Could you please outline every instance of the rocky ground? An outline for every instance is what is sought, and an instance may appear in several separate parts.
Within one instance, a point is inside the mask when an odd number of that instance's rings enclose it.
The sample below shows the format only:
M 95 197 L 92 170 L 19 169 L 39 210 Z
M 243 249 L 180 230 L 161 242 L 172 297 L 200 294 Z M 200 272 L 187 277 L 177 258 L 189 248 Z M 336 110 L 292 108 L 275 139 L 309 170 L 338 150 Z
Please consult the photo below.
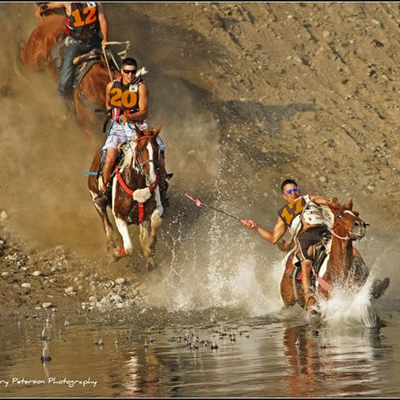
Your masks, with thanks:
M 119 277 L 117 271 L 108 274 L 100 268 L 97 262 L 69 252 L 62 245 L 42 251 L 28 249 L 15 234 L 9 234 L 7 223 L 8 215 L 3 211 L 1 215 L 0 253 L 1 273 L 0 316 L 16 315 L 29 316 L 45 310 L 60 310 L 75 313 L 97 311 L 122 310 L 128 307 L 139 306 L 145 303 L 143 288 L 137 280 L 133 281 L 133 277 L 126 278 L 123 272 Z
M 369 219 L 371 235 L 384 241 L 392 239 L 392 231 L 400 217 L 398 202 L 400 197 L 399 120 L 400 15 L 397 3 L 325 3 L 319 2 L 289 3 L 194 2 L 190 3 L 106 3 L 111 40 L 131 40 L 131 52 L 150 72 L 147 79 L 152 101 L 152 123 L 164 122 L 163 137 L 167 144 L 169 169 L 175 173 L 171 188 L 173 199 L 170 216 L 187 207 L 178 193 L 192 190 L 211 199 L 214 191 L 239 214 L 272 224 L 276 215 L 265 216 L 280 205 L 279 184 L 286 177 L 296 177 L 307 191 L 336 196 L 344 200 L 353 197 L 357 209 Z M 0 174 L 0 266 L 0 314 L 53 307 L 91 308 L 106 303 L 118 308 L 145 301 L 141 260 L 134 261 L 134 268 L 123 261 L 112 266 L 106 261 L 100 223 L 89 203 L 81 171 L 87 168 L 91 155 L 83 144 L 76 121 L 61 121 L 62 106 L 54 101 L 55 88 L 45 73 L 24 71 L 18 61 L 18 43 L 26 40 L 37 22 L 33 15 L 33 4 L 1 4 L 1 11 L 7 18 L 1 44 L 5 55 L 0 62 L 0 101 L 3 111 L 3 143 L 0 155 L 4 162 Z

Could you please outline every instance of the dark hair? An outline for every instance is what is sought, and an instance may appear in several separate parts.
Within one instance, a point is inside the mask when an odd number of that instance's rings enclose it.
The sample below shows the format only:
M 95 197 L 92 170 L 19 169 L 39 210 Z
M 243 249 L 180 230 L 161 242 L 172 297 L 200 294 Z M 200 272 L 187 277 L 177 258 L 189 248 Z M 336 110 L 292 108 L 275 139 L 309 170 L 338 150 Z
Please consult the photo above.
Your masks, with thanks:
M 292 179 L 286 179 L 282 182 L 281 187 L 282 192 L 283 190 L 283 189 L 286 185 L 291 184 L 296 185 L 294 186 L 298 186 L 296 182 Z
M 137 70 L 137 62 L 134 58 L 128 57 L 130 58 L 126 58 L 122 60 L 121 67 L 126 66 L 124 65 L 134 66 Z

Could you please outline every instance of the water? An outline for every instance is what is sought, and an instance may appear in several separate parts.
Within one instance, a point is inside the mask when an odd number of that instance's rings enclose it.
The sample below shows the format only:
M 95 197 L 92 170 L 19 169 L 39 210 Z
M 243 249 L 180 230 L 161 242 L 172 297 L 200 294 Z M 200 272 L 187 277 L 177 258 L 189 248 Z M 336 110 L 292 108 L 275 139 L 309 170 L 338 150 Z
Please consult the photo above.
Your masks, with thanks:
M 395 311 L 397 299 L 389 298 L 374 305 L 387 326 L 379 327 L 368 327 L 353 321 L 347 324 L 325 323 L 321 325 L 317 320 L 311 320 L 297 309 L 263 316 L 247 318 L 243 310 L 228 307 L 186 311 L 170 312 L 156 308 L 132 312 L 96 313 L 71 316 L 57 312 L 1 322 L 0 356 L 2 368 L 0 376 L 0 396 L 5 397 L 330 397 L 368 396 L 394 397 L 400 394 L 398 377 L 400 370 L 399 312 Z M 50 361 L 40 361 L 45 341 L 49 348 Z M 40 339 L 45 331 L 48 341 Z

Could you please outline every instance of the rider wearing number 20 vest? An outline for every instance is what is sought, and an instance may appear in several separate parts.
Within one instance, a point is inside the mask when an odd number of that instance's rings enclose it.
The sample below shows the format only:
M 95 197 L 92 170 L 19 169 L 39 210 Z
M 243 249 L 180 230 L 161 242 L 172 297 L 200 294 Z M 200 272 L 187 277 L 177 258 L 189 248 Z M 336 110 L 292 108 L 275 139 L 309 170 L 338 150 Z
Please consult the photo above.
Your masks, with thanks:
M 98 205 L 102 208 L 109 200 L 109 196 L 112 171 L 116 162 L 119 149 L 123 143 L 131 141 L 136 131 L 136 127 L 143 131 L 149 128 L 146 119 L 148 115 L 148 91 L 147 86 L 137 69 L 137 61 L 133 58 L 127 58 L 122 61 L 121 68 L 121 76 L 108 84 L 106 88 L 106 107 L 110 116 L 110 126 L 107 139 L 102 149 L 103 154 L 105 154 L 105 161 L 102 173 L 103 185 L 103 190 L 95 200 Z M 164 161 L 164 154 L 165 150 L 164 145 L 158 134 L 157 141 L 161 153 L 159 171 L 159 182 L 162 196 L 162 200 L 165 204 L 166 198 L 164 198 L 168 185 L 166 181 L 166 175 Z

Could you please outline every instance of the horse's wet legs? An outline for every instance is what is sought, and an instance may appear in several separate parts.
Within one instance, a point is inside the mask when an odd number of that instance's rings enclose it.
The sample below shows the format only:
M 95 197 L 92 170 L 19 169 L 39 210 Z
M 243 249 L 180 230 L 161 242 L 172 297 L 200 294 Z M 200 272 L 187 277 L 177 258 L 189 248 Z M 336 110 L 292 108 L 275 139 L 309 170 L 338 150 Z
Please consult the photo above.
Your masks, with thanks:
M 285 309 L 286 308 L 292 306 L 296 303 L 296 297 L 294 291 L 293 284 L 293 280 L 294 279 L 290 278 L 290 274 L 294 273 L 294 268 L 293 264 L 290 263 L 290 265 L 286 265 L 286 267 L 281 280 L 280 287 L 281 298 L 284 304 Z
M 304 296 L 305 303 L 307 306 L 310 295 L 310 277 L 312 265 L 311 261 L 307 259 L 306 259 L 301 262 L 302 274 L 302 280 Z
M 162 219 L 157 209 L 156 211 L 154 211 L 151 217 L 151 231 L 150 236 L 148 242 L 149 247 L 152 248 L 154 244 L 156 237 L 158 231 L 162 223 Z
M 104 230 L 106 234 L 107 240 L 107 249 L 110 253 L 114 252 L 115 248 L 114 231 L 113 227 L 109 219 L 107 212 L 107 210 L 100 207 L 95 203 L 94 204 L 96 209 L 102 221 Z
M 133 251 L 133 246 L 130 237 L 128 227 L 128 223 L 124 220 L 120 218 L 115 218 L 115 222 L 118 230 L 123 240 L 123 244 L 126 255 L 132 255 Z
M 148 221 L 143 221 L 140 225 L 140 233 L 139 237 L 141 245 L 143 252 L 146 257 L 146 258 L 151 256 L 152 249 L 149 245 L 149 236 L 150 222 Z

